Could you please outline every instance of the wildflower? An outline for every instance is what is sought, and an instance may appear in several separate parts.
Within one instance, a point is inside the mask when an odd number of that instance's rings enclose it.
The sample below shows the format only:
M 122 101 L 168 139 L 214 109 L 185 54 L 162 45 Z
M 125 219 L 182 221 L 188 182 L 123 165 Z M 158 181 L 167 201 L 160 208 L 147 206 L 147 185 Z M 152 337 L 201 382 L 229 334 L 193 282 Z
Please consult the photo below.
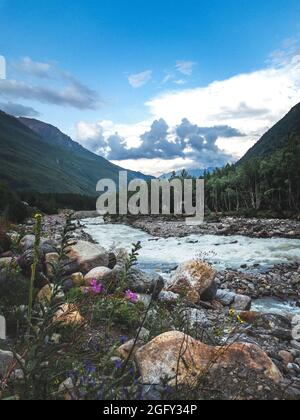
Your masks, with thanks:
M 132 303 L 136 304 L 138 301 L 138 297 L 137 293 L 132 292 L 131 290 L 127 290 L 125 294 L 125 296 L 126 300 L 130 301 Z
M 115 367 L 117 370 L 121 369 L 122 365 L 122 361 L 120 360 L 115 360 Z
M 90 287 L 84 289 L 84 293 L 86 294 L 88 293 L 99 294 L 103 293 L 104 289 L 104 288 L 103 284 L 99 283 L 99 285 L 96 279 L 95 279 L 90 282 Z
M 123 343 L 124 345 L 127 340 L 126 336 L 120 336 L 119 340 L 120 338 L 120 342 L 122 345 Z
M 238 316 L 237 314 L 237 320 L 240 324 L 244 324 L 244 322 L 239 314 Z
M 231 318 L 235 317 L 235 310 L 234 309 L 230 309 L 229 311 L 229 315 Z

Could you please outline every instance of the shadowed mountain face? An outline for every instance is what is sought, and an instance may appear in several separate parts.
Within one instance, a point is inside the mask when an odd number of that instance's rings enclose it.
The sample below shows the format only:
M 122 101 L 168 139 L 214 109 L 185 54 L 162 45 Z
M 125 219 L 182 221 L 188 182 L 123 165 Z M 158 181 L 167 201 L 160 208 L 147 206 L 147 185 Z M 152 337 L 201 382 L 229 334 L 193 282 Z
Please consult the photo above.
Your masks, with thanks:
M 7 182 L 9 186 L 16 190 L 45 192 L 68 193 L 87 195 L 96 195 L 96 185 L 100 178 L 108 178 L 118 182 L 120 168 L 105 159 L 90 152 L 52 126 L 36 120 L 17 119 L 0 111 L 0 179 Z M 137 178 L 139 174 L 129 171 L 129 179 Z M 147 178 L 143 174 L 139 177 Z
M 265 134 L 262 137 L 246 154 L 239 162 L 240 165 L 254 158 L 258 158 L 265 157 L 272 154 L 274 152 L 281 149 L 286 146 L 289 140 L 293 136 L 300 136 L 300 102 L 281 120 L 276 124 Z

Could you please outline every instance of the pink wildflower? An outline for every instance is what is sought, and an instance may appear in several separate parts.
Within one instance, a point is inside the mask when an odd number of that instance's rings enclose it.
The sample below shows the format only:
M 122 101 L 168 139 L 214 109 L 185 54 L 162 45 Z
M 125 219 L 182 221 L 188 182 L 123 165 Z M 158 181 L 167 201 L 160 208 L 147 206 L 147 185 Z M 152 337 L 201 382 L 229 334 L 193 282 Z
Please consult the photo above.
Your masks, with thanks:
M 137 293 L 132 292 L 131 290 L 127 290 L 125 296 L 126 299 L 132 303 L 136 304 L 138 301 L 138 297 Z

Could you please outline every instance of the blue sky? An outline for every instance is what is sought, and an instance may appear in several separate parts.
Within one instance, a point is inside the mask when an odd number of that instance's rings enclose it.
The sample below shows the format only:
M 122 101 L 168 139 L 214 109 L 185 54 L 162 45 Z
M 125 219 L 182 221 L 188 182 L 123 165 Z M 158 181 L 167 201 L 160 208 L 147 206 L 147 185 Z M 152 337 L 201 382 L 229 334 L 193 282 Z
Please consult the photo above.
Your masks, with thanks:
M 7 79 L 0 82 L 0 107 L 16 114 L 28 114 L 54 124 L 92 150 L 128 167 L 157 173 L 180 167 L 215 166 L 234 160 L 246 151 L 264 131 L 299 101 L 299 64 L 300 2 L 296 0 L 274 0 L 266 2 L 255 0 L 154 0 L 148 1 L 122 0 L 0 0 L 0 52 L 7 60 Z

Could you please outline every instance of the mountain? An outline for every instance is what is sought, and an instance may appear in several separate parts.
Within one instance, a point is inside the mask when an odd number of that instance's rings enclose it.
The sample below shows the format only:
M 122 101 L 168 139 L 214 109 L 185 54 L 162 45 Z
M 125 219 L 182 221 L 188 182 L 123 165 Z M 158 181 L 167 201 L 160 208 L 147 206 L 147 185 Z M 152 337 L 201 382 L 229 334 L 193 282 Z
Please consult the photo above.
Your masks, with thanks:
M 5 181 L 12 189 L 23 191 L 53 192 L 60 193 L 71 193 L 85 195 L 96 195 L 96 185 L 100 178 L 108 178 L 118 182 L 119 171 L 123 169 L 103 158 L 90 152 L 59 131 L 57 128 L 45 123 L 35 120 L 18 119 L 0 111 L 0 180 Z M 138 173 L 128 171 L 128 178 L 133 179 L 137 177 L 148 178 Z
M 289 140 L 292 135 L 300 136 L 300 103 L 292 108 L 290 112 L 281 120 L 276 124 L 266 133 L 262 137 L 246 154 L 238 163 L 242 164 L 254 158 L 260 157 L 262 158 L 272 154 L 272 153 L 285 147 Z
M 185 170 L 190 177 L 199 178 L 203 176 L 205 172 L 209 172 L 210 173 L 212 172 L 217 168 L 211 167 L 204 169 L 186 169 L 188 170 L 182 169 L 175 172 L 176 176 L 181 176 L 183 170 Z M 164 174 L 160 176 L 160 179 L 163 179 L 168 180 L 172 178 L 173 174 L 173 172 L 169 172 L 171 173 Z

